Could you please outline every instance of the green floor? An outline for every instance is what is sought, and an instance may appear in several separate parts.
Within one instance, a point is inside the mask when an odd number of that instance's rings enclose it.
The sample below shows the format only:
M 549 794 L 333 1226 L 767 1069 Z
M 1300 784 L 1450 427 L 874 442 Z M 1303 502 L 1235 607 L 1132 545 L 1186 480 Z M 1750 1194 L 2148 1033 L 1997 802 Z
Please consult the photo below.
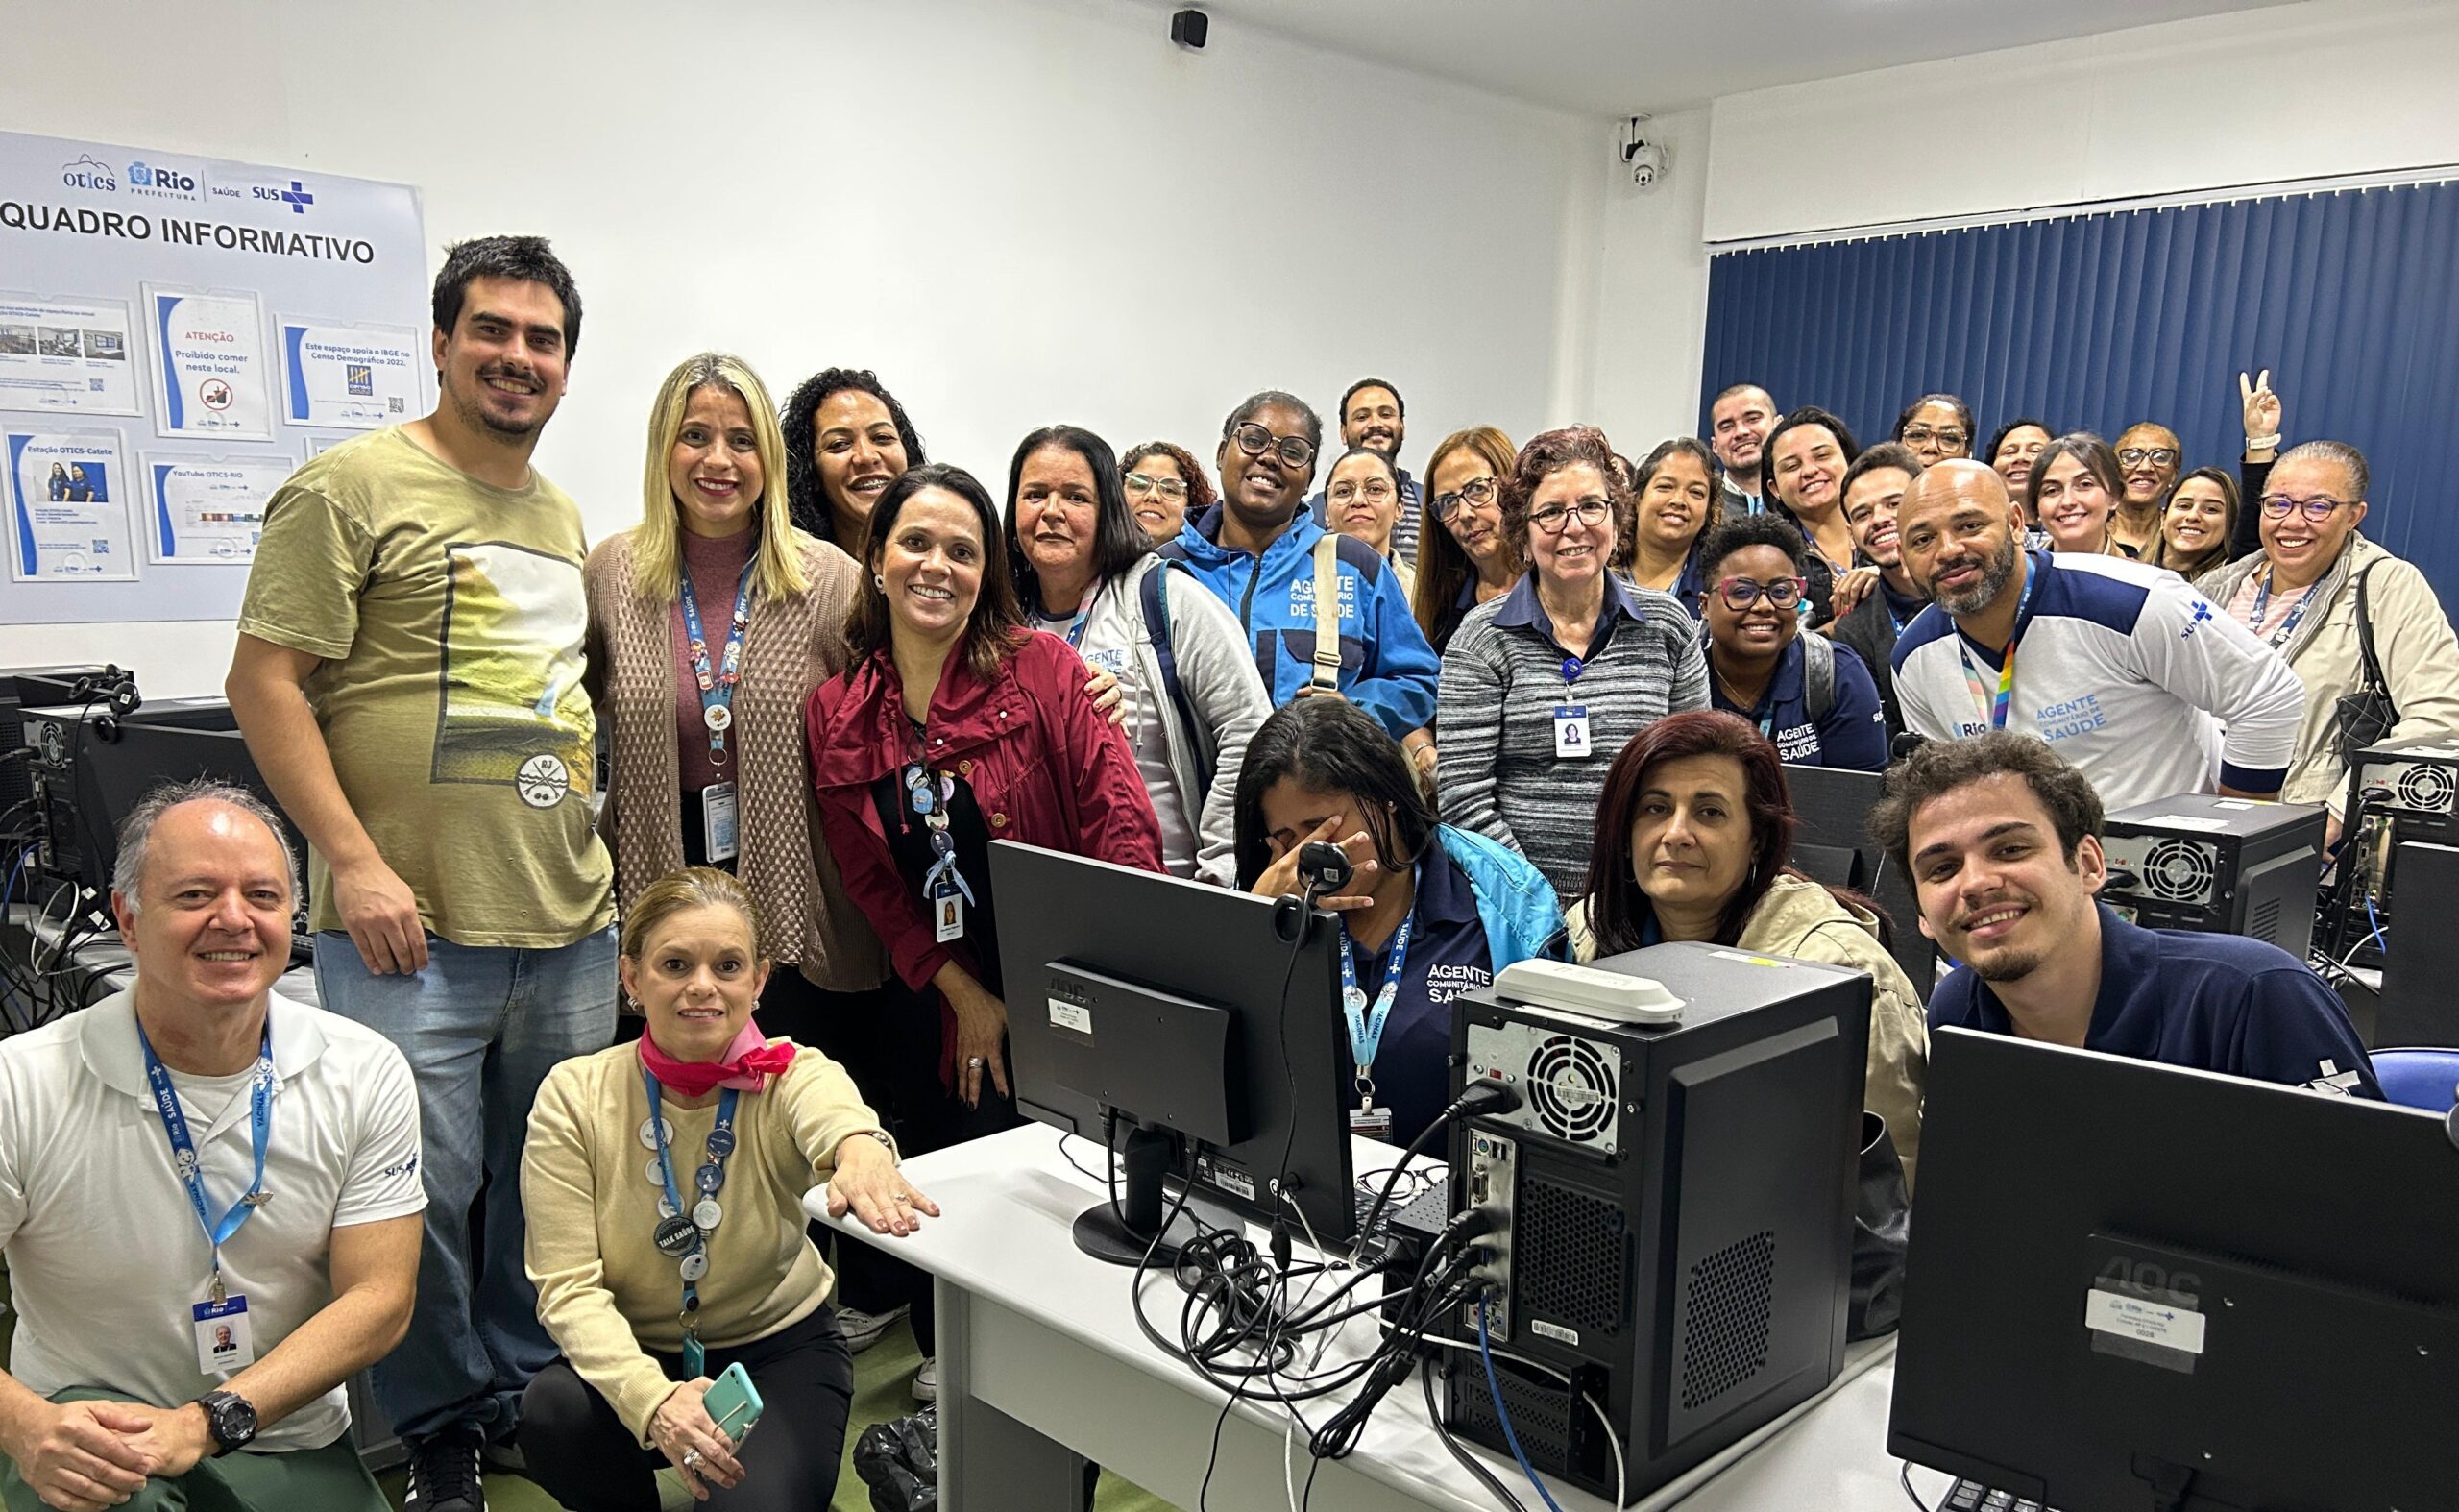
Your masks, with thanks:
M 866 1489 L 853 1472 L 850 1455 L 852 1444 L 864 1427 L 911 1413 L 918 1408 L 906 1388 L 920 1360 L 909 1326 L 901 1321 L 878 1345 L 855 1358 L 855 1396 L 847 1435 L 847 1454 L 830 1512 L 870 1512 Z M 484 1481 L 491 1512 L 562 1512 L 558 1505 L 531 1482 L 514 1475 L 490 1474 Z M 1172 1512 L 1165 1503 L 1114 1475 L 1103 1476 L 1095 1512 Z M 386 1492 L 399 1506 L 403 1488 L 401 1471 L 381 1477 Z M 675 1486 L 667 1505 L 693 1506 Z

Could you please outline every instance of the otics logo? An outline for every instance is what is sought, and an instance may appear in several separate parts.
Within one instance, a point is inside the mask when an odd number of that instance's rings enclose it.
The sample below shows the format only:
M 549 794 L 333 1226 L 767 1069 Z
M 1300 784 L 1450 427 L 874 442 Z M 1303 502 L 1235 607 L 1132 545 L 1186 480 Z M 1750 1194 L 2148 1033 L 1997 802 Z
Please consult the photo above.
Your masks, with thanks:
M 61 182 L 65 187 L 113 193 L 118 188 L 117 179 L 110 167 L 88 154 L 62 165 Z
M 163 197 L 196 199 L 201 197 L 201 182 L 193 175 L 165 165 L 150 165 L 140 160 L 127 164 L 126 178 L 132 193 Z

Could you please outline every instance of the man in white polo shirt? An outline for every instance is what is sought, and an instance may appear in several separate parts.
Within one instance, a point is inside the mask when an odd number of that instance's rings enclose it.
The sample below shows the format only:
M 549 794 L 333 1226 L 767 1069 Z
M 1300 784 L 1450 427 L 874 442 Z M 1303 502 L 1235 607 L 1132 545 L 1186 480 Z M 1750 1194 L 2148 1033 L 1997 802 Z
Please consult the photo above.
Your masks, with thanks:
M 1903 565 L 1933 601 L 1901 633 L 1894 651 L 1895 685 L 1905 728 L 1931 739 L 1954 739 L 2002 729 L 2035 735 L 2084 774 L 2109 811 L 2190 792 L 2270 798 L 2282 787 L 2303 714 L 2303 690 L 2287 663 L 2171 572 L 2116 557 L 2020 551 L 2021 520 L 1996 472 L 1979 463 L 1955 459 L 1929 467 L 1908 487 L 1896 517 Z
M 0 1042 L 0 1238 L 20 1320 L 0 1392 L 0 1498 L 9 1509 L 236 1507 L 241 1512 L 381 1512 L 387 1504 L 350 1442 L 343 1382 L 401 1339 L 413 1305 L 424 1205 L 415 1087 L 402 1054 L 375 1031 L 270 993 L 288 963 L 296 874 L 277 816 L 244 789 L 198 781 L 158 790 L 136 807 L 121 834 L 111 902 L 139 979 L 93 1008 Z

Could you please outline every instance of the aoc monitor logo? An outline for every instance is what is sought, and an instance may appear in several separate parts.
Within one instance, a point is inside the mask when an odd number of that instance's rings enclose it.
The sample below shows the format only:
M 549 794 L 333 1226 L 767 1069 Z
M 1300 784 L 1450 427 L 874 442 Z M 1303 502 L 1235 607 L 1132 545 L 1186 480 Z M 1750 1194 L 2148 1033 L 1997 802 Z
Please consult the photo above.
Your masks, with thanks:
M 62 165 L 61 182 L 66 187 L 104 192 L 115 192 L 118 186 L 116 176 L 109 165 L 87 154 Z
M 128 163 L 125 177 L 132 192 L 165 197 L 195 199 L 201 197 L 199 180 L 193 175 L 166 165 L 150 165 L 140 160 Z

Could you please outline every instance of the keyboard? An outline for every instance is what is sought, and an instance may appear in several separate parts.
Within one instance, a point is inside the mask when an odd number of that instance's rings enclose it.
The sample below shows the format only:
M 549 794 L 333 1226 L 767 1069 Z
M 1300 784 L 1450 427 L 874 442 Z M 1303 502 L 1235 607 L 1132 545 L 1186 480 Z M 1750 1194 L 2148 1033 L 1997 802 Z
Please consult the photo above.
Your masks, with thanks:
M 1935 1512 L 2056 1512 L 2037 1501 L 2016 1498 L 2012 1493 L 1988 1487 L 1971 1479 L 1959 1479 L 1950 1490 Z

